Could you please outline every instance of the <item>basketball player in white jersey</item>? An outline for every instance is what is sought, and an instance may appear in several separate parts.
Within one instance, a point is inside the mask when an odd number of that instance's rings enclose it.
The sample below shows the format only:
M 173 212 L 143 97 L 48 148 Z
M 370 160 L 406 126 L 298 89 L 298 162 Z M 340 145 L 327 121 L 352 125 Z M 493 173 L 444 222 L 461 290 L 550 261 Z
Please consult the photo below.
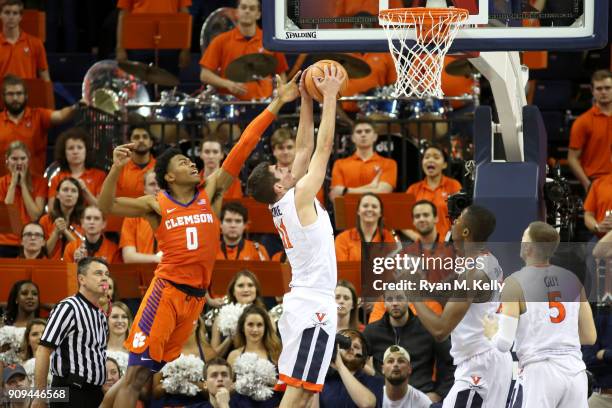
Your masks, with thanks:
M 443 402 L 443 408 L 504 408 L 509 393 L 512 375 L 512 358 L 510 353 L 497 350 L 485 336 L 481 320 L 487 315 L 495 313 L 499 306 L 499 291 L 480 290 L 473 284 L 478 283 L 503 282 L 503 272 L 496 258 L 486 250 L 485 243 L 495 228 L 495 217 L 488 209 L 473 205 L 464 210 L 454 223 L 451 230 L 453 241 L 459 257 L 480 259 L 479 267 L 466 271 L 459 276 L 457 280 L 465 280 L 468 288 L 476 288 L 476 290 L 463 291 L 461 298 L 451 299 L 445 305 L 441 315 L 437 315 L 424 303 L 418 302 L 414 303 L 418 317 L 427 330 L 439 341 L 451 335 L 451 353 L 456 367 L 454 384 Z
M 283 297 L 283 313 L 278 325 L 283 347 L 278 363 L 279 373 L 278 389 L 287 388 L 280 407 L 285 408 L 303 407 L 310 403 L 313 393 L 320 392 L 332 357 L 337 325 L 337 307 L 334 294 L 337 278 L 337 274 L 333 230 L 328 214 L 315 197 L 323 183 L 329 158 L 332 152 L 335 130 L 336 98 L 345 76 L 332 65 L 327 65 L 324 77 L 315 82 L 323 95 L 322 117 L 317 137 L 316 149 L 312 155 L 314 143 L 313 103 L 304 86 L 304 76 L 309 74 L 308 69 L 304 74 L 300 83 L 301 103 L 300 119 L 296 141 L 296 156 L 290 172 L 283 168 L 262 163 L 255 168 L 248 179 L 248 191 L 258 201 L 269 204 L 274 223 L 280 235 L 287 258 L 292 268 L 291 291 Z
M 490 317 L 484 318 L 485 333 L 495 347 L 502 351 L 509 351 L 514 342 L 519 362 L 519 377 L 513 392 L 513 408 L 588 408 L 586 367 L 582 359 L 581 344 L 594 344 L 596 340 L 596 331 L 590 306 L 586 299 L 581 283 L 572 272 L 549 263 L 559 243 L 559 235 L 553 227 L 543 222 L 532 222 L 522 236 L 521 254 L 526 266 L 506 279 L 502 295 L 502 310 L 497 320 Z

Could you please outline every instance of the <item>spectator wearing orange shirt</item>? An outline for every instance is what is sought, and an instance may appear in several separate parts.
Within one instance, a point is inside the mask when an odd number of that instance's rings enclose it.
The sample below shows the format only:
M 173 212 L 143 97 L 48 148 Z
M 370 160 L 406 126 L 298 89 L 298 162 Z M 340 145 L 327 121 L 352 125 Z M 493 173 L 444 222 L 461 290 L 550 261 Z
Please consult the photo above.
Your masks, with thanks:
M 333 204 L 335 197 L 349 193 L 357 194 L 368 193 L 391 193 L 396 186 L 397 178 L 397 164 L 393 159 L 385 158 L 374 152 L 374 145 L 378 136 L 372 124 L 368 120 L 360 119 L 355 122 L 351 138 L 357 149 L 352 156 L 337 160 L 333 165 L 331 187 L 329 197 Z
M 55 111 L 47 109 L 26 107 L 28 97 L 26 88 L 22 79 L 13 75 L 5 75 L 2 88 L 5 110 L 0 113 L 0 154 L 5 151 L 10 143 L 15 140 L 22 141 L 31 153 L 30 169 L 33 174 L 42 176 L 46 165 L 47 131 L 50 127 L 65 123 L 73 117 L 77 108 L 77 104 Z M 6 168 L 2 165 L 0 169 L 0 174 L 6 174 Z
M 21 242 L 18 258 L 23 259 L 48 259 L 45 245 L 44 232 L 42 226 L 35 222 L 31 222 L 22 227 Z
M 612 72 L 607 70 L 598 70 L 592 76 L 591 81 L 594 103 L 591 109 L 579 116 L 572 125 L 568 154 L 568 163 L 575 176 L 587 192 L 593 180 L 612 172 L 612 165 L 607 154 L 601 154 L 610 151 L 612 144 Z
M 121 231 L 119 246 L 122 252 L 123 259 L 125 263 L 160 263 L 162 254 L 157 251 L 157 243 L 154 236 L 153 230 L 148 220 L 142 217 L 137 218 L 126 218 L 123 223 Z M 144 194 L 149 195 L 156 196 L 160 189 L 156 179 L 154 171 L 150 171 L 145 175 L 144 182 Z
M 248 219 L 248 212 L 246 208 L 238 202 L 229 202 L 224 204 L 220 214 L 222 237 L 219 250 L 217 254 L 217 259 L 234 260 L 260 260 L 262 261 L 269 260 L 269 255 L 264 247 L 256 242 L 244 238 L 244 233 Z
M 202 143 L 200 153 L 200 157 L 204 163 L 204 167 L 200 173 L 201 178 L 203 182 L 209 176 L 219 169 L 221 167 L 221 163 L 225 155 L 223 149 L 221 142 L 216 138 L 213 137 L 209 138 L 205 138 Z M 223 195 L 223 200 L 239 199 L 243 197 L 241 182 L 237 176 Z
M 337 236 L 335 241 L 336 257 L 337 261 L 361 261 L 361 248 L 362 242 L 377 242 L 392 243 L 396 242 L 392 232 L 384 228 L 382 219 L 383 215 L 383 204 L 379 197 L 372 193 L 366 193 L 359 200 L 357 211 L 357 218 L 356 227 L 345 231 L 341 233 Z
M 85 207 L 84 202 L 84 195 L 79 182 L 75 179 L 71 177 L 63 178 L 56 188 L 57 198 L 52 205 L 49 205 L 49 213 L 42 216 L 39 222 L 45 231 L 45 236 L 47 240 L 47 251 L 50 259 L 60 260 L 67 245 L 72 242 L 82 237 L 83 231 L 80 224 L 83 211 Z
M 20 27 L 24 6 L 22 0 L 5 0 L 0 9 L 0 18 L 2 21 L 2 32 L 0 35 L 0 78 L 4 78 L 8 74 L 12 74 L 27 79 L 31 79 L 40 78 L 46 81 L 50 81 L 46 52 L 43 44 L 40 39 L 22 31 Z
M 214 38 L 205 51 L 200 61 L 201 71 L 200 78 L 203 83 L 210 84 L 243 100 L 266 98 L 272 96 L 272 79 L 268 77 L 243 83 L 235 82 L 226 78 L 225 71 L 230 63 L 240 57 L 249 54 L 267 54 L 272 55 L 277 59 L 276 73 L 282 76 L 283 81 L 285 81 L 285 71 L 289 70 L 285 57 L 282 53 L 271 52 L 264 49 L 261 29 L 257 27 L 257 21 L 261 16 L 261 5 L 259 0 L 237 0 L 237 27 Z
M 368 64 L 371 70 L 367 76 L 360 78 L 349 78 L 348 84 L 345 92 L 343 92 L 343 96 L 351 96 L 359 94 L 365 94 L 374 89 L 384 86 L 390 85 L 395 83 L 397 79 L 396 71 L 394 62 L 390 53 L 352 53 L 347 55 L 349 55 L 364 61 Z M 355 102 L 342 102 L 342 108 L 348 112 L 357 112 L 359 109 Z
M 59 182 L 67 177 L 73 177 L 80 185 L 85 201 L 86 205 L 97 205 L 97 197 L 101 189 L 102 184 L 105 178 L 105 172 L 91 166 L 92 156 L 88 140 L 89 138 L 87 133 L 84 129 L 75 127 L 67 130 L 61 134 L 55 144 L 55 160 L 60 165 L 57 173 L 49 176 L 49 192 L 48 203 L 49 207 L 53 207 L 55 196 Z
M 436 226 L 437 231 L 443 240 L 450 229 L 451 225 L 448 215 L 447 197 L 461 190 L 461 184 L 456 180 L 446 176 L 442 173 L 448 166 L 446 153 L 441 147 L 432 145 L 425 150 L 422 160 L 422 167 L 425 177 L 422 181 L 413 184 L 408 188 L 407 193 L 414 195 L 417 201 L 424 200 L 431 201 L 436 207 L 438 220 Z M 414 230 L 408 229 L 401 232 L 413 241 L 419 240 L 419 233 Z
M 124 197 L 137 198 L 144 195 L 144 178 L 145 174 L 154 169 L 155 163 L 156 162 L 151 153 L 153 145 L 153 140 L 150 135 L 149 129 L 141 125 L 135 125 L 128 131 L 130 143 L 134 144 L 131 154 L 131 160 L 124 166 L 117 182 L 116 193 L 116 197 Z
M 586 227 L 600 238 L 612 230 L 612 173 L 608 173 L 594 181 L 587 195 L 584 205 L 584 222 Z M 610 161 L 612 164 L 612 151 L 610 154 Z
M 26 224 L 39 218 L 43 211 L 47 194 L 47 186 L 44 179 L 30 172 L 30 153 L 25 144 L 19 141 L 10 142 L 5 154 L 6 164 L 10 174 L 0 177 L 0 200 L 5 204 L 14 206 L 20 211 L 21 224 Z M 0 257 L 15 258 L 19 254 L 20 237 L 12 233 L 0 233 Z
M 81 225 L 84 231 L 84 240 L 79 239 L 72 242 L 67 245 L 64 252 L 63 260 L 67 262 L 77 262 L 86 257 L 98 257 L 103 258 L 110 263 L 118 262 L 120 259 L 120 255 L 118 247 L 115 243 L 105 238 L 103 234 L 106 223 L 104 216 L 100 209 L 94 206 L 87 206 L 83 212 L 81 221 Z
M 116 5 L 119 10 L 117 25 L 116 59 L 119 61 L 124 61 L 128 59 L 128 54 L 122 45 L 124 33 L 123 32 L 123 19 L 127 13 L 140 14 L 163 13 L 173 14 L 176 13 L 189 13 L 189 6 L 191 6 L 191 0 L 119 0 Z M 180 50 L 177 60 L 176 52 L 172 50 L 163 50 L 159 52 L 159 65 L 177 75 L 179 71 L 175 68 L 185 68 L 189 66 L 191 59 L 190 48 Z M 151 52 L 141 52 L 131 53 L 130 59 L 153 59 L 155 55 Z

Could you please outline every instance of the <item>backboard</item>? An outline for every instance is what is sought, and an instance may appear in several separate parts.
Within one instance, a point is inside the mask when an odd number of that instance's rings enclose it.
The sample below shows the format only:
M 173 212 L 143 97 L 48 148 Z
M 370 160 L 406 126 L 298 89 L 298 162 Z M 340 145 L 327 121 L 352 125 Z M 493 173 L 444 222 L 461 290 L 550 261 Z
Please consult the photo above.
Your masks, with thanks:
M 470 13 L 467 26 L 460 30 L 450 52 L 473 51 L 561 50 L 584 50 L 604 47 L 608 41 L 609 0 L 440 0 L 450 6 L 468 9 Z M 286 52 L 336 52 L 355 51 L 388 52 L 388 44 L 384 31 L 378 24 L 378 11 L 389 8 L 423 6 L 426 0 L 263 0 L 264 47 L 271 50 Z

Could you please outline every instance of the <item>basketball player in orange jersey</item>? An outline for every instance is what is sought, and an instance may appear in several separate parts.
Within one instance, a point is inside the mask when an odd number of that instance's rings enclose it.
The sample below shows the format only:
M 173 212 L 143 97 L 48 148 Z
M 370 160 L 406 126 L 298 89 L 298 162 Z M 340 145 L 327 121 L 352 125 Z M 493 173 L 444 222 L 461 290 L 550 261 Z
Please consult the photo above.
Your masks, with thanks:
M 200 185 L 200 176 L 195 164 L 177 149 L 169 149 L 157 158 L 155 169 L 156 178 L 161 190 L 156 196 L 145 196 L 138 198 L 115 198 L 116 183 L 122 168 L 130 159 L 131 144 L 119 146 L 113 151 L 113 165 L 104 183 L 99 199 L 99 205 L 103 212 L 121 216 L 146 218 L 154 230 L 159 249 L 163 254 L 148 290 L 144 297 L 125 344 L 130 353 L 126 375 L 106 394 L 102 407 L 134 407 L 144 386 L 150 383 L 151 375 L 179 356 L 183 345 L 191 333 L 203 308 L 220 239 L 220 228 L 213 207 L 219 207 L 223 191 L 229 187 L 266 129 L 272 122 L 283 104 L 295 100 L 299 94 L 296 75 L 289 83 L 283 85 L 278 77 L 278 95 L 264 111 L 245 129 L 238 142 L 229 153 L 221 168 L 207 178 L 204 185 Z

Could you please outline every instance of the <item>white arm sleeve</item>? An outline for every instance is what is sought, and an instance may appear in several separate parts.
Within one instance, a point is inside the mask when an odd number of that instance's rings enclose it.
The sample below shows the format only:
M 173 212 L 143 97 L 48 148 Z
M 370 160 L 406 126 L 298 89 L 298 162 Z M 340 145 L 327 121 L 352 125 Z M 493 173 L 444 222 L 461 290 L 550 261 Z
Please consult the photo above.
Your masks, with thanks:
M 508 316 L 503 314 L 498 314 L 498 330 L 491 340 L 494 345 L 502 352 L 506 352 L 510 350 L 514 342 L 518 325 L 519 319 L 515 317 Z

